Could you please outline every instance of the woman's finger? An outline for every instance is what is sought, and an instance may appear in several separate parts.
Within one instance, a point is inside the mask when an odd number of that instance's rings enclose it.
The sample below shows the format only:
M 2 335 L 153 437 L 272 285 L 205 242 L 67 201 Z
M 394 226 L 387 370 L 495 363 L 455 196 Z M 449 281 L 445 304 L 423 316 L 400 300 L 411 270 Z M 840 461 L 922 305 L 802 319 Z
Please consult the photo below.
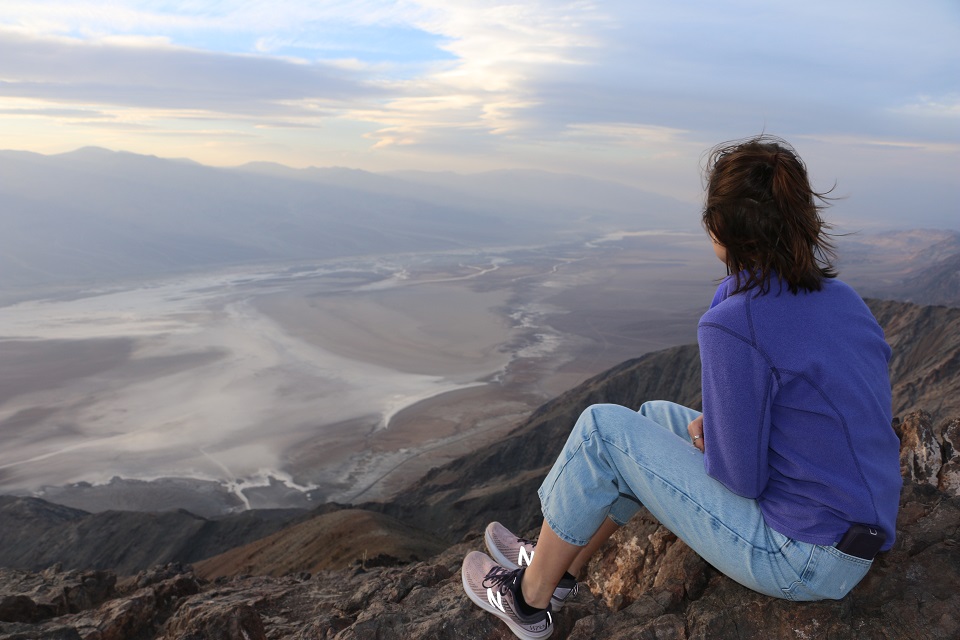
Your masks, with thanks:
M 688 424 L 688 432 L 695 447 L 702 452 L 704 452 L 703 429 L 703 416 L 699 416 Z

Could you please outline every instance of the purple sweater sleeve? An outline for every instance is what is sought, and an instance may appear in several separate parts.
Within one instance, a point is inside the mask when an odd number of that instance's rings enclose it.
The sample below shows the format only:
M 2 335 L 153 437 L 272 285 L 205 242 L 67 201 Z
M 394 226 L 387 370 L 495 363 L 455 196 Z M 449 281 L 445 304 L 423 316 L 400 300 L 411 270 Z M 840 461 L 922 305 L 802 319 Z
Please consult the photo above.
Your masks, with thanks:
M 763 355 L 752 345 L 749 337 L 741 335 L 718 325 L 702 323 L 697 331 L 701 351 L 705 458 L 705 468 L 708 474 L 739 495 L 753 499 L 758 498 L 764 490 L 769 479 L 768 457 L 772 398 L 776 381 L 769 365 Z

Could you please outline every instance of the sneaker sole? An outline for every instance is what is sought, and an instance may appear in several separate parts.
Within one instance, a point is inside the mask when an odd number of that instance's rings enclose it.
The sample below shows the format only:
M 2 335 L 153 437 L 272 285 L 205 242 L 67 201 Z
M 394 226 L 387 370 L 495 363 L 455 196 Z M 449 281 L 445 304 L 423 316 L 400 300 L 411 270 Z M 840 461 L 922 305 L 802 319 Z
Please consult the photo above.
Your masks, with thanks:
M 461 570 L 461 580 L 464 591 L 470 600 L 475 604 L 484 610 L 492 614 L 507 624 L 511 631 L 519 638 L 526 640 L 542 640 L 549 637 L 552 633 L 553 627 L 551 626 L 544 632 L 537 634 L 531 633 L 506 616 L 498 609 L 489 604 L 485 599 L 480 599 L 474 592 L 470 586 L 462 569 Z

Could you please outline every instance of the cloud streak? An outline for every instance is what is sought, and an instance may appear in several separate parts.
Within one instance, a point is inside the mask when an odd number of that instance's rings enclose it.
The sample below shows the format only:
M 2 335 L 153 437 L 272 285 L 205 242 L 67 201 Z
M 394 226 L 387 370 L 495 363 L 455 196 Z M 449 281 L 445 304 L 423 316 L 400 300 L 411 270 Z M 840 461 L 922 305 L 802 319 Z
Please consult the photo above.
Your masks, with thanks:
M 0 78 L 0 96 L 46 100 L 51 102 L 208 111 L 242 115 L 311 115 L 310 104 L 346 103 L 359 98 L 369 99 L 383 94 L 369 80 L 331 65 L 319 63 L 304 64 L 278 59 L 197 51 L 174 46 L 110 41 L 82 41 L 60 37 L 32 37 L 6 31 L 0 38 Z

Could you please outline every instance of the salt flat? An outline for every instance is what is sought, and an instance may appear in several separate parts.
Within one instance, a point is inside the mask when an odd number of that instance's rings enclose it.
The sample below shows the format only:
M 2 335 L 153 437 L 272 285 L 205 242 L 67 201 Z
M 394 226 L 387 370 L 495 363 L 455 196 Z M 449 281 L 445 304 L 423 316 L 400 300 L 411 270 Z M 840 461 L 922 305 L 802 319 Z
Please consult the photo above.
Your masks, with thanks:
M 119 283 L 97 290 L 0 307 L 0 376 L 6 381 L 0 399 L 0 493 L 37 493 L 84 509 L 190 506 L 189 490 L 113 481 L 180 478 L 221 487 L 221 499 L 206 511 L 385 497 L 439 462 L 499 435 L 545 400 L 609 366 L 649 350 L 690 341 L 723 266 L 714 263 L 705 239 L 697 234 L 626 235 L 561 246 L 395 256 L 269 266 L 183 276 L 153 282 Z

